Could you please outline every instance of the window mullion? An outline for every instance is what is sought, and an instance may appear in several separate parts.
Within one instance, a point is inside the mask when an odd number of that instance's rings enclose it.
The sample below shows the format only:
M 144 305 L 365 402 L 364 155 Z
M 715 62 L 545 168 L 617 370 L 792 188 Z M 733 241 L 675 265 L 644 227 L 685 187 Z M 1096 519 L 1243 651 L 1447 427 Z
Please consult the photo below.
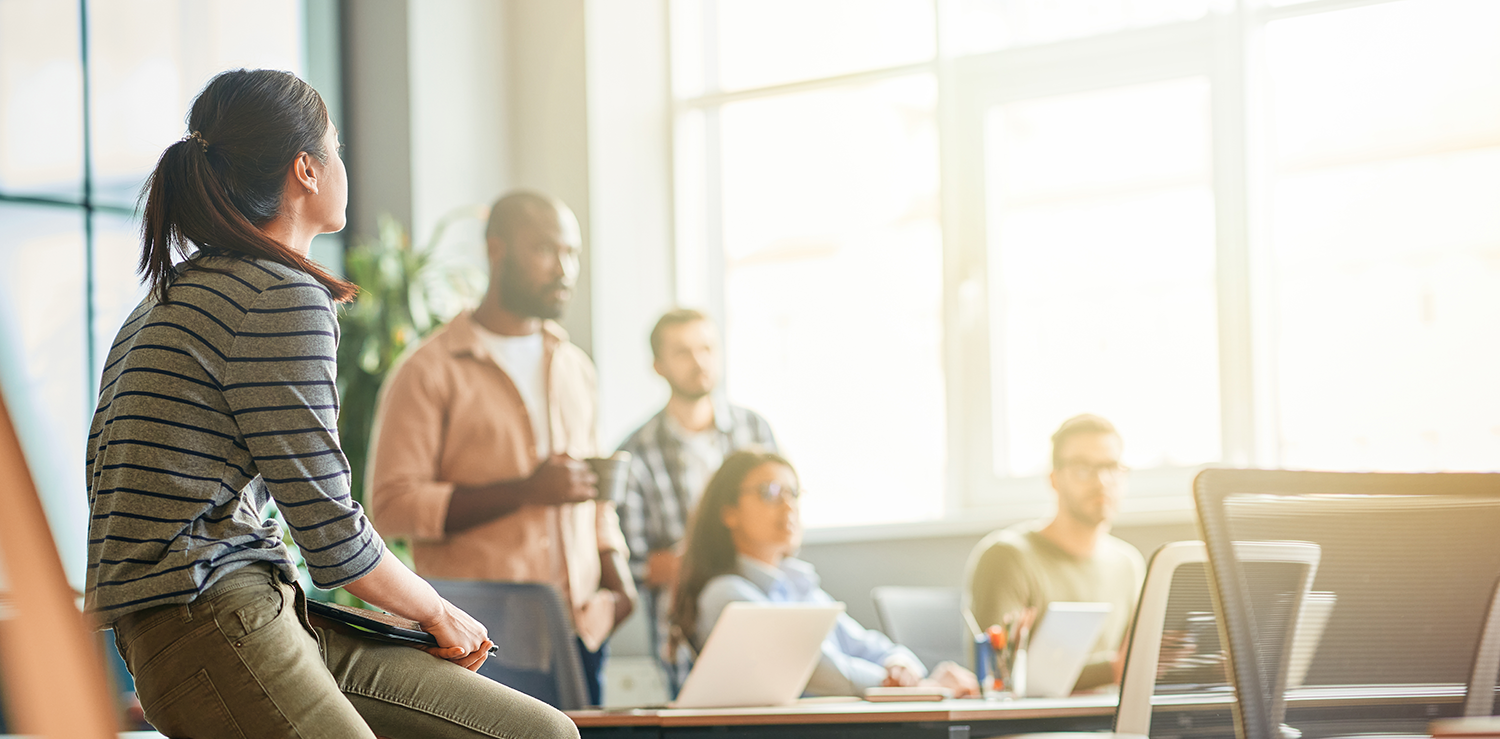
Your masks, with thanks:
M 1243 10 L 1216 17 L 1212 86 L 1212 153 L 1216 240 L 1216 288 L 1218 307 L 1220 397 L 1223 462 L 1237 466 L 1248 466 L 1256 459 L 1250 284 L 1247 129 L 1245 36 Z

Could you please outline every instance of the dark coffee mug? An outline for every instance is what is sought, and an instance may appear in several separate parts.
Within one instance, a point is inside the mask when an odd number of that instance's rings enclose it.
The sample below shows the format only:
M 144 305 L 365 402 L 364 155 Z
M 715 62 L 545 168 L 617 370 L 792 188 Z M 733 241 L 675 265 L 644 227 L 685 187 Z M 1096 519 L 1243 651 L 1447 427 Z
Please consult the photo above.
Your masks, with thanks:
M 631 456 L 628 452 L 620 451 L 607 458 L 594 457 L 585 459 L 598 478 L 596 499 L 617 501 L 624 495 Z

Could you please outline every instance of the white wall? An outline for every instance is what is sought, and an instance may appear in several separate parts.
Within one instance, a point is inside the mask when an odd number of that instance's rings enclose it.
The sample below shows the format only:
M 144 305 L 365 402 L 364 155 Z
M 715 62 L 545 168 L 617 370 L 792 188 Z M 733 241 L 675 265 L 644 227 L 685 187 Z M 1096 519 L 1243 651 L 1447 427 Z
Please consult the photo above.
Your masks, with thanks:
M 652 370 L 648 335 L 657 318 L 674 303 L 669 70 L 666 46 L 667 18 L 662 0 L 589 0 L 586 4 L 586 26 L 589 181 L 592 223 L 593 353 L 600 381 L 599 436 L 604 447 L 611 448 L 666 403 L 666 385 Z
M 407 12 L 407 0 L 366 0 L 344 4 L 344 120 L 339 122 L 346 149 L 345 158 L 350 176 L 349 225 L 344 233 L 354 237 L 374 235 L 377 214 L 388 213 L 409 226 L 412 213 L 412 177 Z
M 575 295 L 561 323 L 575 343 L 593 356 L 593 224 L 589 182 L 588 119 L 585 68 L 584 0 L 510 0 L 508 44 L 511 67 L 509 99 L 512 129 L 513 186 L 540 190 L 562 199 L 576 212 L 585 243 Z
M 647 335 L 656 318 L 674 303 L 666 4 L 659 0 L 372 0 L 346 4 L 346 108 L 351 180 L 351 230 L 355 236 L 374 234 L 375 214 L 387 211 L 410 226 L 415 240 L 425 242 L 440 219 L 461 207 L 487 204 L 506 189 L 527 186 L 567 201 L 580 219 L 585 245 L 577 294 L 561 322 L 576 343 L 591 354 L 600 368 L 600 442 L 609 449 L 665 402 L 665 386 L 653 373 Z M 478 223 L 460 223 L 443 241 L 450 249 L 480 249 Z
M 374 236 L 377 215 L 390 214 L 408 228 L 414 243 L 426 244 L 440 218 L 466 208 L 471 219 L 456 228 L 457 237 L 444 240 L 465 252 L 466 260 L 483 265 L 481 211 L 513 182 L 509 115 L 506 4 L 482 0 L 366 0 L 344 4 L 344 134 L 350 178 L 350 226 L 345 232 L 354 238 Z
M 439 219 L 457 209 L 486 206 L 512 182 L 509 110 L 506 5 L 489 0 L 412 0 L 407 7 L 410 103 L 411 228 L 414 239 L 426 243 Z M 482 242 L 469 241 L 471 247 L 482 250 Z M 477 234 L 470 223 L 463 235 Z

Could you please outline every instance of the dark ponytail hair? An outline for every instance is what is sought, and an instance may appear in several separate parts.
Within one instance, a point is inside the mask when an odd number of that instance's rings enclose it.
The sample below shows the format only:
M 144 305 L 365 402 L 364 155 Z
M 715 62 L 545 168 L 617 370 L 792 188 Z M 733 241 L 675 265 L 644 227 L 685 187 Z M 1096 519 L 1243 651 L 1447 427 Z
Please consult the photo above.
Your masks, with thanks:
M 259 230 L 279 214 L 288 168 L 303 151 L 325 163 L 329 154 L 322 143 L 330 121 L 323 99 L 310 85 L 286 71 L 238 69 L 216 75 L 195 99 L 188 117 L 190 136 L 166 148 L 144 189 L 143 248 L 138 270 L 162 302 L 168 302 L 167 294 L 173 275 L 173 249 L 186 257 L 191 243 L 205 252 L 269 260 L 306 273 L 328 289 L 336 301 L 345 302 L 355 297 L 358 288 Z
M 723 521 L 723 510 L 738 505 L 742 485 L 751 472 L 765 464 L 779 464 L 796 473 L 790 462 L 778 454 L 759 448 L 750 448 L 730 454 L 708 482 L 689 525 L 680 573 L 668 618 L 670 635 L 666 654 L 676 656 L 683 645 L 690 646 L 697 627 L 699 595 L 710 580 L 720 575 L 737 572 L 737 553 L 731 533 Z M 706 638 L 705 634 L 696 637 Z

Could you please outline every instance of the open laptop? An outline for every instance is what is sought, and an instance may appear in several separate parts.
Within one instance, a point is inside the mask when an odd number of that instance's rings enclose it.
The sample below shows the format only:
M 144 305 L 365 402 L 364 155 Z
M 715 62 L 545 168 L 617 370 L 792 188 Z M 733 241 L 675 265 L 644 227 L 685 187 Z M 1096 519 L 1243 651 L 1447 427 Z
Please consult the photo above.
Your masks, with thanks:
M 673 708 L 710 708 L 787 705 L 800 696 L 819 660 L 822 643 L 845 608 L 843 602 L 817 605 L 735 602 L 725 607 L 697 658 L 676 699 L 669 706 Z
M 1112 608 L 1112 604 L 1099 602 L 1053 602 L 1048 604 L 1044 617 L 1030 638 L 1026 690 L 1026 697 L 1060 698 L 1070 694 L 1104 628 L 1105 622 Z

